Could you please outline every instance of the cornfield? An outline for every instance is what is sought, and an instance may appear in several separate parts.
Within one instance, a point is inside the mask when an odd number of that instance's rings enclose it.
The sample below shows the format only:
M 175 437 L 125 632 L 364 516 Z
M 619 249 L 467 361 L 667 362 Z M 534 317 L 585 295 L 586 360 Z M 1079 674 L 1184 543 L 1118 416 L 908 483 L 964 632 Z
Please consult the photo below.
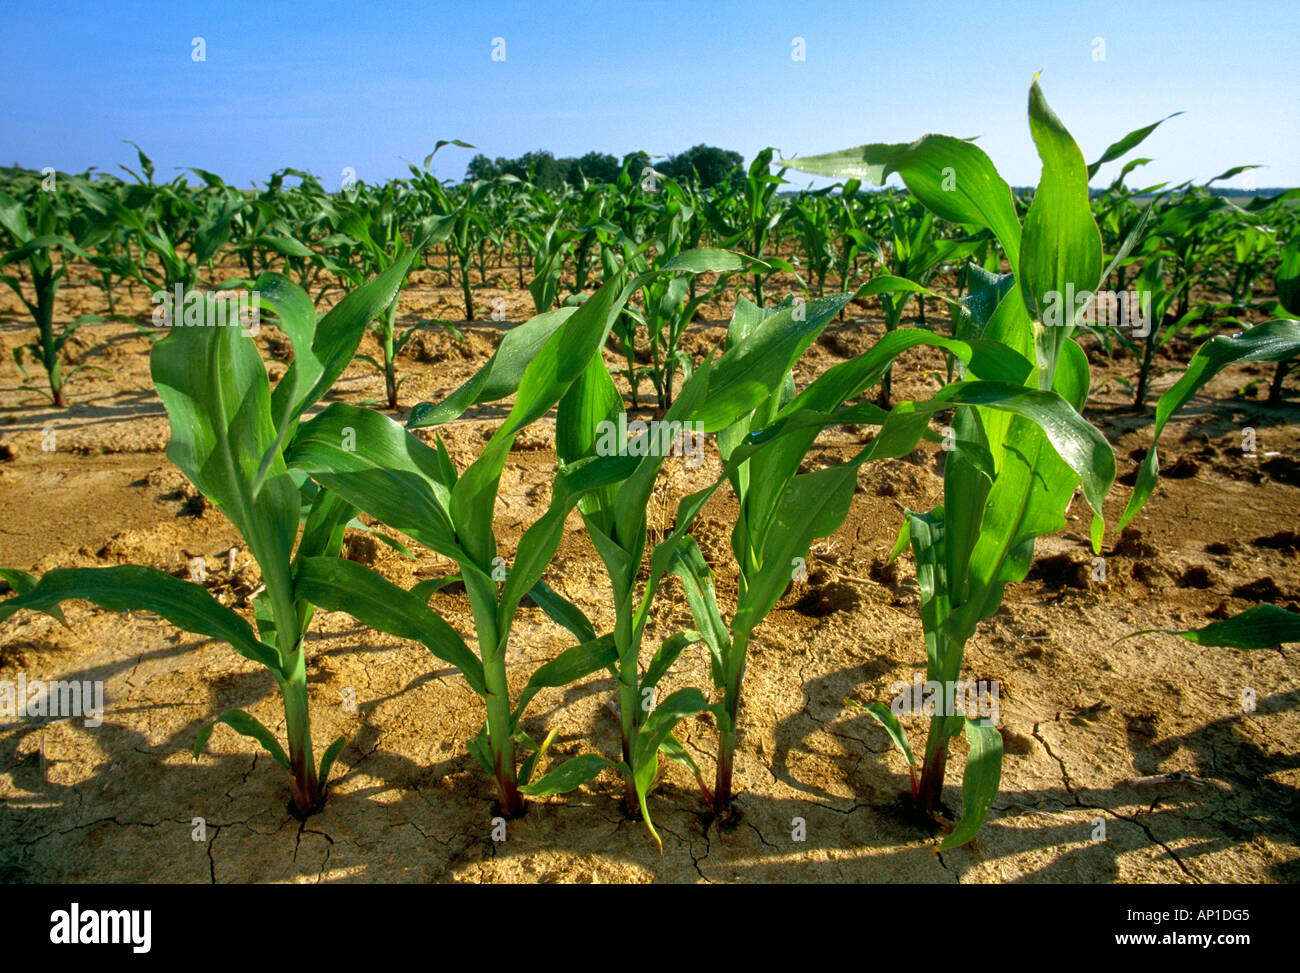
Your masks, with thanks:
M 788 158 L 772 147 L 710 181 L 630 157 L 613 174 L 557 185 L 503 171 L 443 180 L 432 167 L 463 140 L 444 139 L 404 177 L 331 191 L 307 171 L 284 168 L 249 190 L 197 168 L 163 182 L 143 148 L 127 176 L 0 168 L 0 321 L 7 352 L 1 432 L 0 872 L 8 881 L 563 880 L 936 880 L 997 881 L 1034 875 L 1045 847 L 1083 863 L 1053 880 L 1268 881 L 1296 880 L 1297 413 L 1292 365 L 1300 351 L 1300 189 L 1233 198 L 1209 182 L 1131 187 L 1139 147 L 1172 119 L 1082 147 L 1033 81 L 1027 131 L 1042 168 L 1037 186 L 1013 189 L 978 141 L 941 134 Z M 92 838 L 104 852 L 95 866 L 74 867 L 76 842 Z

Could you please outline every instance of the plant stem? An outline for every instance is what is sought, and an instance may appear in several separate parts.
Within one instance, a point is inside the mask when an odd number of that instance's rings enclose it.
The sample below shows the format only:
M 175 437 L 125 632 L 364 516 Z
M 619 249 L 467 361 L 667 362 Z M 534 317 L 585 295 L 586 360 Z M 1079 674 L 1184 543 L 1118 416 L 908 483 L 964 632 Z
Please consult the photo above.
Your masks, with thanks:
M 382 336 L 383 340 L 384 362 L 386 389 L 389 409 L 395 411 L 398 407 L 394 342 L 395 322 L 397 307 L 396 296 L 386 312 L 386 318 Z
M 299 648 L 291 662 L 290 677 L 277 676 L 284 702 L 289 750 L 292 798 L 295 807 L 302 816 L 314 813 L 323 805 L 323 794 L 318 780 L 312 747 L 306 683 L 304 654 Z
M 502 814 L 508 818 L 519 817 L 524 811 L 524 801 L 518 790 L 514 740 L 510 732 L 511 715 L 504 650 L 492 657 L 484 659 L 484 678 L 488 694 L 486 698 L 488 734 L 492 754 Z
M 931 813 L 940 802 L 946 768 L 947 746 L 948 740 L 945 727 L 946 717 L 934 715 L 931 719 L 921 778 L 917 791 L 916 802 L 918 809 L 927 814 Z
M 55 347 L 55 339 L 52 320 L 53 316 L 56 285 L 53 273 L 44 272 L 33 275 L 36 292 L 37 321 L 42 359 L 42 363 L 46 371 L 54 404 L 60 408 L 66 407 L 61 371 L 60 356 Z
M 1271 407 L 1281 404 L 1283 383 L 1290 369 L 1292 363 L 1287 361 L 1279 361 L 1276 365 L 1267 400 L 1267 404 Z
M 727 661 L 728 669 L 724 700 L 724 712 L 729 725 L 725 727 L 720 723 L 716 778 L 713 797 L 715 814 L 726 815 L 731 811 L 733 770 L 735 749 L 738 736 L 738 721 L 745 666 L 748 632 L 733 632 L 730 657 Z

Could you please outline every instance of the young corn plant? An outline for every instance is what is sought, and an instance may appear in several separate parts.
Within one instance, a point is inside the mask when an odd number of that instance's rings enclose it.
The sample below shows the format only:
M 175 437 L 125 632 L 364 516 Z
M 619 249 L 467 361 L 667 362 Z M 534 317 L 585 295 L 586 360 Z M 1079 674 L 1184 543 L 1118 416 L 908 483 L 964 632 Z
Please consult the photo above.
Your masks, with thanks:
M 82 316 L 56 329 L 54 321 L 55 301 L 59 286 L 67 274 L 69 254 L 89 260 L 90 256 L 83 247 L 91 247 L 110 232 L 110 226 L 72 217 L 64 212 L 56 198 L 57 188 L 47 189 L 44 180 L 33 177 L 10 185 L 15 189 L 24 189 L 21 200 L 0 192 L 0 226 L 6 238 L 0 257 L 0 278 L 19 298 L 27 308 L 37 327 L 36 341 L 13 348 L 14 361 L 26 377 L 23 356 L 28 356 L 39 363 L 45 372 L 51 399 L 56 407 L 66 408 L 65 381 L 80 368 L 93 366 L 79 365 L 65 374 L 63 349 L 78 327 L 96 316 Z M 30 276 L 32 295 L 29 300 L 21 277 L 7 271 L 14 265 L 24 266 Z M 70 182 L 76 177 L 52 175 Z
M 410 268 L 414 257 L 448 236 L 452 228 L 450 218 L 426 217 L 411 229 L 412 239 L 409 243 L 403 235 L 401 203 L 394 199 L 394 184 L 390 184 L 376 206 L 345 199 L 322 202 L 322 209 L 337 227 L 335 237 L 345 233 L 355 254 L 350 265 L 329 259 L 327 265 L 334 273 L 354 286 L 382 273 L 398 262 Z M 401 380 L 397 376 L 396 359 L 420 325 L 414 325 L 399 333 L 397 315 L 401 291 L 400 287 L 386 308 L 377 316 L 373 326 L 382 350 L 382 362 L 367 354 L 359 354 L 357 358 L 366 362 L 384 375 L 386 408 L 397 410 Z
M 383 275 L 353 292 L 318 322 L 309 296 L 283 277 L 265 274 L 256 285 L 293 343 L 295 358 L 273 391 L 256 345 L 223 301 L 207 302 L 208 326 L 176 325 L 151 351 L 152 378 L 172 423 L 168 457 L 239 531 L 261 571 L 265 590 L 254 602 L 255 630 L 243 617 L 214 599 L 202 585 L 142 566 L 55 569 L 38 578 L 22 577 L 19 596 L 0 603 L 0 621 L 20 610 L 40 611 L 61 619 L 60 603 L 70 599 L 86 600 L 112 611 L 140 610 L 155 613 L 178 628 L 226 642 L 241 655 L 268 668 L 279 688 L 284 706 L 288 753 L 270 729 L 242 709 L 231 709 L 199 729 L 193 751 L 197 760 L 217 722 L 257 741 L 289 772 L 293 811 L 303 817 L 322 806 L 328 774 L 346 739 L 340 736 L 327 747 L 319 764 L 314 761 L 306 679 L 305 637 L 315 608 L 296 575 L 305 561 L 336 560 L 353 508 L 337 497 L 319 492 L 305 510 L 299 485 L 285 464 L 284 445 L 292 439 L 301 416 L 330 388 L 352 358 L 367 322 L 390 301 L 407 266 L 401 261 Z M 295 549 L 300 519 L 305 524 Z
M 912 200 L 899 205 L 891 193 L 887 198 L 890 229 L 884 267 L 888 274 L 926 288 L 944 263 L 961 261 L 975 252 L 981 241 L 969 238 L 948 238 L 940 236 L 934 224 L 934 215 L 928 211 L 916 212 L 917 207 Z M 908 302 L 915 293 L 919 308 L 918 324 L 924 326 L 924 298 L 928 292 L 916 289 L 881 292 L 880 299 L 885 315 L 886 331 L 897 330 Z M 878 404 L 887 409 L 892 395 L 892 369 L 887 371 L 880 384 Z
M 431 582 L 407 594 L 376 577 L 364 583 L 378 595 L 360 599 L 353 594 L 363 583 L 313 587 L 317 604 L 349 612 L 367 625 L 404 637 L 419 637 L 439 657 L 460 667 L 485 704 L 486 724 L 470 745 L 471 754 L 495 780 L 503 815 L 523 814 L 525 789 L 550 740 L 534 741 L 520 726 L 527 706 L 541 688 L 565 685 L 616 662 L 613 637 L 597 637 L 585 616 L 540 580 L 562 539 L 565 518 L 585 496 L 628 478 L 635 458 L 570 463 L 556 475 L 549 509 L 524 533 L 509 567 L 499 554 L 493 530 L 493 511 L 500 478 L 515 437 L 556 405 L 599 352 L 618 313 L 640 281 L 631 281 L 621 269 L 582 305 L 544 313 L 508 332 L 488 364 L 441 403 L 416 406 L 405 428 L 377 413 L 336 402 L 301 427 L 289 451 L 289 464 L 305 472 L 329 492 L 456 563 L 472 609 L 478 652 L 470 651 L 458 633 L 426 606 L 427 599 L 446 579 Z M 511 698 L 505 654 L 517 609 L 526 595 L 577 638 L 579 642 L 533 673 L 516 701 Z M 456 469 L 439 437 L 431 448 L 409 430 L 449 422 L 475 404 L 513 396 L 515 405 L 479 456 L 463 473 Z M 686 253 L 656 273 L 671 274 L 684 267 L 712 268 L 717 260 Z M 721 260 L 729 265 L 738 258 L 728 253 Z M 334 572 L 350 571 L 345 565 L 333 564 Z
M 793 273 L 793 267 L 789 262 L 767 253 L 775 231 L 784 214 L 781 198 L 777 196 L 777 187 L 785 183 L 784 168 L 775 176 L 770 170 L 775 150 L 769 147 L 758 153 L 734 192 L 715 194 L 709 213 L 709 219 L 723 247 L 740 249 L 756 261 L 749 278 L 754 302 L 759 306 L 763 305 L 765 281 L 777 270 Z
M 681 339 L 701 305 L 726 289 L 732 272 L 723 272 L 706 292 L 693 294 L 696 273 L 648 274 L 651 269 L 664 267 L 682 252 L 693 211 L 675 182 L 664 177 L 664 211 L 644 241 L 634 246 L 624 237 L 620 238 L 627 265 L 644 280 L 640 290 L 641 308 L 627 307 L 615 328 L 627 365 L 625 375 L 631 387 L 633 408 L 637 405 L 642 376 L 648 377 L 654 390 L 657 412 L 663 414 L 673 402 L 677 374 L 688 380 L 694 368 L 694 359 L 681 348 Z M 761 261 L 751 260 L 744 262 L 756 270 L 767 269 Z M 649 365 L 641 369 L 637 365 L 638 354 L 649 358 Z M 647 335 L 644 347 L 638 339 L 639 329 Z
M 478 180 L 463 185 L 454 190 L 443 183 L 430 169 L 432 158 L 445 145 L 473 148 L 462 140 L 439 140 L 430 154 L 425 158 L 422 170 L 410 165 L 412 187 L 422 198 L 423 206 L 432 215 L 448 224 L 447 232 L 437 238 L 445 241 L 455 260 L 455 272 L 461 291 L 467 322 L 475 319 L 471 273 L 476 252 L 489 232 L 482 209 L 485 202 L 497 187 L 492 181 Z
M 1006 585 L 1024 579 L 1031 565 L 1035 539 L 1063 527 L 1064 515 L 1079 485 L 1094 514 L 1091 544 L 1099 552 L 1102 536 L 1101 503 L 1115 476 L 1114 454 L 1100 433 L 1079 415 L 1089 392 L 1088 360 L 1073 339 L 1084 298 L 1069 306 L 1059 325 L 1050 325 L 1063 294 L 1092 295 L 1104 280 L 1100 235 L 1089 207 L 1086 166 L 1077 145 L 1047 103 L 1035 79 L 1029 94 L 1029 127 L 1043 165 L 1041 180 L 1021 226 L 1012 192 L 985 154 L 970 142 L 931 134 L 909 145 L 870 145 L 798 162 L 800 168 L 832 176 L 859 175 L 879 183 L 896 171 L 917 199 L 937 216 L 993 231 L 1014 273 L 1000 280 L 980 281 L 954 331 L 988 352 L 995 350 L 1007 372 L 995 385 L 1008 395 L 999 403 L 970 397 L 985 366 L 964 360 L 958 368 L 960 378 L 930 400 L 965 404 L 954 416 L 944 472 L 944 503 L 927 513 L 908 512 L 895 553 L 909 543 L 916 559 L 929 678 L 945 688 L 945 701 L 929 719 L 929 732 L 919 768 L 900 720 L 886 705 L 874 702 L 866 708 L 905 755 L 913 780 L 913 795 L 920 811 L 934 815 L 941 807 L 948 748 L 953 737 L 964 732 L 970 745 L 963 787 L 964 814 L 939 847 L 952 848 L 973 838 L 987 815 L 1000 783 L 1002 747 L 999 732 L 987 719 L 956 711 L 950 700 L 960 679 L 965 646 L 980 622 L 999 608 Z M 901 418 L 902 403 L 891 412 L 887 423 Z M 944 174 L 957 177 L 945 190 Z
M 844 297 L 803 306 L 789 303 L 714 361 L 705 361 L 690 377 L 659 423 L 643 429 L 630 441 L 623 438 L 611 444 L 609 431 L 629 428 L 622 400 L 602 359 L 596 357 L 560 403 L 557 419 L 557 451 L 563 468 L 629 468 L 625 477 L 585 496 L 578 505 L 588 532 L 610 579 L 616 620 L 612 634 L 622 740 L 620 762 L 595 753 L 571 758 L 523 790 L 532 795 L 571 789 L 589 780 L 604 767 L 615 767 L 624 778 L 624 812 L 643 819 L 652 836 L 659 842 L 646 801 L 658 772 L 661 753 L 685 765 L 695 774 L 707 801 L 712 799 L 695 763 L 672 733 L 680 720 L 708 709 L 708 700 L 693 686 L 657 699 L 658 684 L 684 649 L 702 641 L 698 632 L 675 633 L 664 640 L 643 669 L 643 635 L 659 586 L 672 567 L 674 555 L 711 490 L 696 496 L 694 503 L 679 508 L 673 532 L 651 550 L 645 584 L 638 584 L 646 559 L 649 509 L 656 479 L 676 435 L 700 436 L 728 429 L 763 403 L 788 375 L 796 360 L 848 299 Z M 742 270 L 748 262 L 719 255 L 711 260 L 714 269 Z

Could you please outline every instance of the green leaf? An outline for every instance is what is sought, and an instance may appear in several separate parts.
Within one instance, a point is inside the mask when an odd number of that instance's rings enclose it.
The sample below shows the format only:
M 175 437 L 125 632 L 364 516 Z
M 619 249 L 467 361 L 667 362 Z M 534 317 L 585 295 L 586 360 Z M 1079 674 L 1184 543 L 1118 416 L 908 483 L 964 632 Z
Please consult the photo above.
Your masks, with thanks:
M 506 332 L 491 358 L 465 383 L 440 403 L 420 403 L 412 409 L 407 422 L 408 428 L 418 428 L 445 423 L 460 416 L 473 405 L 499 400 L 515 393 L 526 369 L 553 335 L 577 309 L 563 308 L 538 315 Z
M 40 579 L 34 574 L 16 569 L 8 569 L 0 568 L 0 578 L 6 582 L 14 592 L 21 595 L 26 594 L 35 588 Z M 55 616 L 62 622 L 61 614 Z
M 965 719 L 965 729 L 969 750 L 963 784 L 963 816 L 954 830 L 937 847 L 941 851 L 960 846 L 973 839 L 986 818 L 1000 785 L 1002 758 L 1002 740 L 998 729 L 986 720 L 975 721 Z
M 828 324 L 852 300 L 852 295 L 840 294 L 784 308 L 766 317 L 726 351 L 712 366 L 707 399 L 692 418 L 703 432 L 715 432 L 731 425 L 737 417 L 758 407 L 779 385 L 796 361 Z
M 638 737 L 635 757 L 637 790 L 641 794 L 647 793 L 657 771 L 657 753 L 676 725 L 684 718 L 698 714 L 708 708 L 708 701 L 699 689 L 692 687 L 676 691 L 657 703 L 643 725 Z
M 694 631 L 676 633 L 664 639 L 655 653 L 640 682 L 641 687 L 655 687 L 686 647 L 703 641 L 701 634 Z
M 1157 481 L 1159 468 L 1156 444 L 1167 422 L 1193 395 L 1225 367 L 1245 361 L 1284 361 L 1300 354 L 1300 321 L 1278 320 L 1264 323 L 1232 336 L 1214 336 L 1198 348 L 1178 382 L 1161 396 L 1157 405 L 1152 444 L 1142 464 L 1132 493 L 1119 522 L 1118 529 L 1123 529 L 1147 501 Z
M 1043 164 L 1042 176 L 1024 223 L 1020 260 L 1016 264 L 1021 293 L 1032 318 L 1047 324 L 1038 334 L 1040 387 L 1050 387 L 1061 346 L 1070 339 L 1081 302 L 1071 306 L 1068 295 L 1090 295 L 1100 284 L 1102 269 L 1102 239 L 1091 212 L 1087 167 L 1079 148 L 1046 101 L 1036 81 L 1029 90 L 1029 126 Z M 1065 309 L 1055 327 L 1045 321 L 1049 303 Z
M 927 135 L 910 144 L 869 144 L 824 155 L 781 161 L 783 165 L 806 172 L 840 178 L 851 177 L 882 186 L 890 173 L 898 173 L 911 192 L 934 214 L 950 222 L 969 224 L 990 229 L 996 236 L 1012 267 L 1018 266 L 1021 232 L 1010 187 L 1001 177 L 986 154 L 971 142 L 941 135 Z
M 617 653 L 612 635 L 607 634 L 591 641 L 571 647 L 535 671 L 520 694 L 513 717 L 516 722 L 520 719 L 529 702 L 544 688 L 556 688 L 566 686 L 598 670 L 613 667 L 617 662 Z
M 278 440 L 270 409 L 270 391 L 264 364 L 255 344 L 242 328 L 223 322 L 217 326 L 197 327 L 178 325 L 151 349 L 152 378 L 169 416 L 172 432 L 166 455 L 239 530 L 260 567 L 268 590 L 277 598 L 289 591 L 288 570 L 300 515 L 300 493 L 277 452 L 266 468 L 266 482 L 255 497 L 253 488 L 262 459 Z M 281 642 L 280 653 L 284 657 L 294 646 Z
M 289 465 L 302 470 L 330 491 L 394 529 L 455 560 L 463 556 L 449 513 L 450 491 L 438 453 L 388 417 L 373 411 L 335 402 L 317 416 L 301 424 L 285 456 Z
M 572 314 L 561 329 L 556 331 L 528 364 L 519 383 L 513 407 L 505 423 L 499 427 L 475 462 L 463 473 L 452 489 L 450 511 L 461 545 L 481 568 L 490 563 L 496 550 L 490 525 L 500 476 L 517 433 L 554 407 L 571 384 L 578 378 L 604 342 L 616 314 L 628 296 L 620 273 L 610 279 Z
M 460 669 L 469 685 L 482 696 L 487 694 L 481 662 L 451 626 L 425 604 L 425 600 L 398 587 L 371 570 L 355 562 L 333 557 L 306 557 L 297 562 L 295 574 L 295 594 L 325 610 L 346 612 L 368 627 L 425 645 L 434 656 Z
M 1176 112 L 1156 122 L 1130 132 L 1121 139 L 1109 146 L 1097 160 L 1088 166 L 1087 173 L 1089 178 L 1094 177 L 1102 165 L 1122 157 L 1142 142 L 1163 122 L 1184 113 Z
M 846 699 L 845 702 L 863 709 L 877 721 L 886 731 L 891 740 L 905 757 L 910 767 L 917 768 L 917 763 L 903 728 L 897 717 L 888 706 L 879 702 L 863 704 L 851 699 Z
M 330 772 L 334 763 L 347 741 L 346 735 L 339 735 L 329 746 L 323 754 L 320 765 L 318 780 L 323 789 L 327 786 Z
M 249 737 L 261 743 L 275 761 L 286 770 L 291 770 L 290 761 L 274 735 L 259 721 L 244 710 L 233 708 L 224 713 L 211 723 L 200 726 L 192 754 L 196 761 L 204 749 L 213 730 L 217 724 L 224 723 L 242 735 Z
M 157 614 L 180 629 L 213 638 L 230 645 L 240 654 L 273 670 L 279 670 L 279 660 L 274 651 L 255 637 L 247 622 L 233 611 L 217 602 L 203 587 L 148 567 L 124 565 L 115 567 L 55 569 L 44 574 L 34 586 L 18 596 L 0 602 L 0 622 L 22 609 L 39 611 L 63 620 L 58 608 L 61 602 L 71 599 L 85 600 L 112 611 L 143 611 Z
M 538 580 L 529 590 L 527 596 L 532 602 L 542 609 L 548 618 L 565 628 L 582 642 L 589 642 L 597 638 L 593 625 L 581 609 L 548 586 L 544 581 Z
M 1176 635 L 1201 646 L 1246 649 L 1267 649 L 1290 643 L 1300 643 L 1300 615 L 1270 604 L 1260 604 L 1230 618 L 1219 620 L 1201 628 L 1188 630 L 1150 629 L 1128 634 L 1125 639 L 1156 632 Z
M 591 781 L 606 767 L 619 766 L 603 756 L 596 754 L 584 754 L 565 761 L 537 780 L 518 789 L 527 796 L 539 797 L 568 792 Z

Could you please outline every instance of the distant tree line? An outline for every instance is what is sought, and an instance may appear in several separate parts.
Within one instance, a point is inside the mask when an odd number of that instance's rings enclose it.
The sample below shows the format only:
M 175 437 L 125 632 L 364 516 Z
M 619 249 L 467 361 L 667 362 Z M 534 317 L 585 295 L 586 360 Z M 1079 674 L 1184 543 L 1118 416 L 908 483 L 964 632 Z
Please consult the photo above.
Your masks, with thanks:
M 494 160 L 481 153 L 473 157 L 467 167 L 466 178 L 472 180 L 494 178 L 502 174 L 528 180 L 549 190 L 558 191 L 564 184 L 579 189 L 584 179 L 597 183 L 614 183 L 622 169 L 629 167 L 633 178 L 637 180 L 648 166 L 679 182 L 691 182 L 706 190 L 726 181 L 744 165 L 741 153 L 699 144 L 677 155 L 654 163 L 645 152 L 632 152 L 620 159 L 609 153 L 589 152 L 580 158 L 556 157 L 548 150 L 531 151 L 515 159 L 499 157 Z

